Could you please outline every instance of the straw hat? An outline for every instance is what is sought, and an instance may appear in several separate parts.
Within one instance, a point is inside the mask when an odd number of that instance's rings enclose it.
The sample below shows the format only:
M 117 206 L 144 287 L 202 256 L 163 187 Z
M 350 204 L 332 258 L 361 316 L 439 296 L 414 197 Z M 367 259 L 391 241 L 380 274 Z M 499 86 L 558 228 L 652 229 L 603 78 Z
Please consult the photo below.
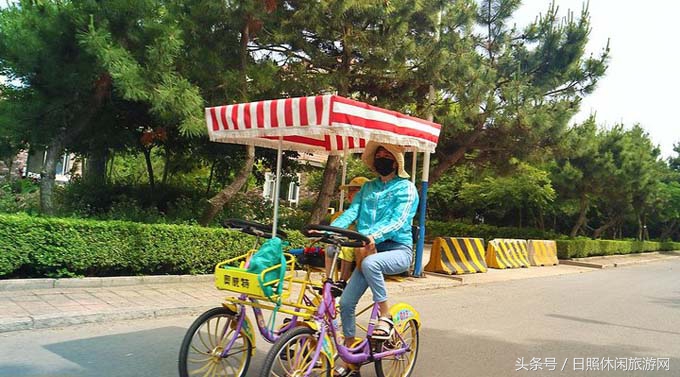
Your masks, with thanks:
M 371 170 L 375 172 L 374 164 L 374 160 L 376 152 L 379 147 L 383 147 L 394 156 L 398 166 L 397 175 L 402 178 L 409 178 L 409 174 L 407 174 L 404 168 L 405 163 L 404 160 L 404 151 L 402 147 L 395 145 L 391 144 L 381 143 L 371 141 L 366 144 L 365 150 L 362 155 L 362 160 Z
M 341 186 L 340 189 L 345 190 L 346 190 L 353 187 L 360 188 L 367 182 L 370 181 L 368 178 L 362 176 L 358 176 L 354 178 L 347 184 Z

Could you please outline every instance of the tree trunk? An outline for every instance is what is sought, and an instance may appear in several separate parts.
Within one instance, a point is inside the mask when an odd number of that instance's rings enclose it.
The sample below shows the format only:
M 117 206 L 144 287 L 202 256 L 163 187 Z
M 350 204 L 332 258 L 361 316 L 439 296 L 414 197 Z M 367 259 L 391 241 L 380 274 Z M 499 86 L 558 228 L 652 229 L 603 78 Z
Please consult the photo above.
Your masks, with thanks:
M 618 220 L 618 218 L 614 217 L 604 224 L 593 231 L 593 238 L 597 239 L 601 237 L 602 233 L 611 227 L 617 224 Z
M 443 156 L 438 156 L 438 163 L 431 169 L 429 179 L 430 184 L 434 183 L 439 180 L 444 173 L 464 157 L 468 150 L 469 146 L 473 144 L 483 133 L 483 124 L 476 128 L 472 134 L 470 134 L 461 146 L 451 153 L 444 153 Z
M 637 217 L 638 227 L 638 234 L 637 239 L 638 241 L 642 241 L 643 239 L 643 224 L 641 216 L 638 213 Z
M 105 149 L 93 151 L 90 155 L 84 173 L 84 177 L 86 182 L 98 185 L 102 185 L 106 183 L 106 164 L 108 157 L 108 151 L 109 150 Z
M 155 180 L 152 163 L 151 158 L 151 148 L 147 149 L 148 148 L 143 147 L 143 153 L 145 158 L 147 170 L 149 178 L 149 183 L 152 191 L 154 190 L 155 186 Z
M 211 166 L 209 178 L 207 187 L 206 194 L 207 196 L 210 192 L 211 186 L 213 178 L 216 161 L 213 161 L 212 165 Z
M 340 156 L 333 155 L 328 157 L 325 167 L 324 172 L 321 189 L 311 212 L 310 221 L 311 224 L 318 224 L 325 216 L 335 189 L 336 181 L 340 164 Z M 351 46 L 349 46 L 348 37 L 351 33 L 351 25 L 346 23 L 343 27 L 342 44 L 342 63 L 339 69 L 341 74 L 339 78 L 338 87 L 338 95 L 347 97 L 349 91 L 349 77 L 352 61 Z
M 109 162 L 109 167 L 107 176 L 107 180 L 110 184 L 112 181 L 113 170 L 115 158 L 115 154 L 112 150 Z
M 242 168 L 232 183 L 210 199 L 198 223 L 203 226 L 208 226 L 216 216 L 223 208 L 241 188 L 244 185 L 252 171 L 255 159 L 255 148 L 251 145 L 246 145 L 246 159 Z
M 13 182 L 13 173 L 14 157 L 9 157 L 8 160 L 5 160 L 5 164 L 8 170 L 7 176 L 6 178 L 6 182 L 10 183 Z
M 165 185 L 167 182 L 167 180 L 170 168 L 170 153 L 166 150 L 164 167 L 162 179 L 162 185 Z
M 576 223 L 572 229 L 570 233 L 570 237 L 575 238 L 579 231 L 585 222 L 586 218 L 588 203 L 587 199 L 585 195 L 583 195 L 580 200 L 579 216 Z
M 62 156 L 64 149 L 63 143 L 64 137 L 60 134 L 50 142 L 46 150 L 46 156 L 41 170 L 40 191 L 40 199 L 41 213 L 51 216 L 55 214 L 55 210 L 53 200 L 53 189 L 55 184 L 56 172 L 56 167 L 58 159 Z
M 522 207 L 520 206 L 518 211 L 519 213 L 519 222 L 518 226 L 521 230 L 523 223 L 523 214 Z
M 65 145 L 80 134 L 88 125 L 104 104 L 105 99 L 109 97 L 112 85 L 112 78 L 104 72 L 95 82 L 93 93 L 90 101 L 84 112 L 80 113 L 77 122 L 67 129 L 62 130 L 54 136 L 47 149 L 47 155 L 45 163 L 41 172 L 40 194 L 41 200 L 41 212 L 49 215 L 54 213 L 54 208 L 52 200 L 57 158 L 59 158 L 63 152 Z
M 323 177 L 322 186 L 319 194 L 312 210 L 310 218 L 310 223 L 318 225 L 325 216 L 329 205 L 334 192 L 338 172 L 340 164 L 340 157 L 336 155 L 328 157 Z
M 660 236 L 661 241 L 672 239 L 671 238 L 674 232 L 675 234 L 677 223 L 677 219 L 673 219 L 670 225 L 664 226 L 664 228 Z

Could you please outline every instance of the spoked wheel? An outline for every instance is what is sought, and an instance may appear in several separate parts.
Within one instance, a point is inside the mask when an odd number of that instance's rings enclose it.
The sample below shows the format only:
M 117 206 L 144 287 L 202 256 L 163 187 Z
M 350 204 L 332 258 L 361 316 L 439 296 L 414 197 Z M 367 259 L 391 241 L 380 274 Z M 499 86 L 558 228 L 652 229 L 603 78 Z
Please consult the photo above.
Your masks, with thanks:
M 417 359 L 419 344 L 419 336 L 418 325 L 415 320 L 409 320 L 404 327 L 400 334 L 400 338 L 395 331 L 390 339 L 383 342 L 380 352 L 384 352 L 390 350 L 402 348 L 407 344 L 410 346 L 410 350 L 405 353 L 398 356 L 392 356 L 384 358 L 375 362 L 376 375 L 379 377 L 409 377 L 412 373 Z
M 189 328 L 182 343 L 179 355 L 179 373 L 181 377 L 204 376 L 237 377 L 242 377 L 246 374 L 251 358 L 252 344 L 242 328 L 238 335 L 235 331 L 237 323 L 236 314 L 231 310 L 224 307 L 217 307 L 207 311 L 197 318 Z M 233 338 L 236 338 L 233 344 L 227 352 L 226 357 L 222 357 L 223 352 Z
M 316 332 L 309 328 L 301 326 L 287 331 L 274 345 L 268 354 L 261 372 L 260 377 L 303 377 L 311 365 L 315 365 L 310 376 L 319 377 L 323 376 L 328 377 L 332 375 L 331 365 L 325 354 L 321 353 L 316 361 L 313 360 L 315 349 L 317 345 Z

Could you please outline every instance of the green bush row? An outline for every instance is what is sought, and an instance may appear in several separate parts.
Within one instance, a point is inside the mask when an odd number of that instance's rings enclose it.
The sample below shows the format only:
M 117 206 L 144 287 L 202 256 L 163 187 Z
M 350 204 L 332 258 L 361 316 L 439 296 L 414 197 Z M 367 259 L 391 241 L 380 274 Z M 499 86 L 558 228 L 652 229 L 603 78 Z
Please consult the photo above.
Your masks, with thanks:
M 630 241 L 606 240 L 576 239 L 563 239 L 566 237 L 549 231 L 542 231 L 538 229 L 526 228 L 496 227 L 482 224 L 476 225 L 451 222 L 427 221 L 426 240 L 430 241 L 437 237 L 470 237 L 481 238 L 487 241 L 496 238 L 529 239 L 556 239 L 557 245 L 558 258 L 562 259 L 595 256 L 661 251 L 680 250 L 680 243 L 676 242 Z
M 101 221 L 74 219 L 40 218 L 23 215 L 0 215 L 0 278 L 27 277 L 115 276 L 149 274 L 187 274 L 210 273 L 218 262 L 241 254 L 253 246 L 254 238 L 239 232 L 223 229 L 181 225 L 146 224 L 118 221 Z M 291 231 L 290 243 L 297 246 L 303 243 L 303 235 Z
M 564 237 L 553 232 L 530 228 L 498 227 L 482 224 L 475 224 L 477 225 L 456 222 L 428 221 L 426 224 L 426 240 L 431 241 L 438 237 L 468 237 L 481 238 L 488 241 L 495 238 L 529 239 L 554 239 Z
M 560 259 L 621 254 L 640 253 L 644 252 L 661 251 L 680 250 L 680 243 L 676 242 L 633 241 L 601 240 L 575 239 L 577 240 L 557 240 L 557 252 Z

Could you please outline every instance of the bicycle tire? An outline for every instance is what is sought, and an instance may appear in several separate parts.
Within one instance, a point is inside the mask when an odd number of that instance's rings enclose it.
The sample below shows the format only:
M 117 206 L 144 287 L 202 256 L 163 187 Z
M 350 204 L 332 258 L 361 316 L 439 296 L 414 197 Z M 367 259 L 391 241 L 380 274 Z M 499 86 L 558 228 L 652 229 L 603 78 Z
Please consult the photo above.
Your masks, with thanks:
M 417 359 L 419 347 L 419 333 L 418 324 L 415 320 L 411 319 L 404 328 L 411 331 L 411 335 L 407 335 L 403 333 L 401 335 L 406 341 L 411 338 L 411 350 L 402 355 L 413 355 L 408 360 L 408 364 L 400 368 L 391 367 L 387 365 L 389 361 L 396 361 L 396 359 L 386 359 L 376 360 L 374 364 L 375 370 L 377 377 L 408 377 L 412 375 Z M 390 346 L 398 345 L 402 342 L 395 332 L 390 339 L 384 342 L 383 347 L 387 347 L 388 350 Z M 404 363 L 393 363 L 391 365 L 397 364 L 397 366 Z
M 303 367 L 312 361 L 302 362 L 306 359 L 288 356 L 294 356 L 304 355 L 303 349 L 291 348 L 291 344 L 295 344 L 296 338 L 306 338 L 311 341 L 312 347 L 308 347 L 312 352 L 307 352 L 307 356 L 311 356 L 316 345 L 316 341 L 315 336 L 317 332 L 305 326 L 299 326 L 284 333 L 281 338 L 276 341 L 269 352 L 261 370 L 260 377 L 269 377 L 273 375 L 293 375 L 293 372 L 300 371 L 290 362 L 301 364 Z M 318 356 L 323 364 L 318 372 L 311 375 L 318 376 L 332 377 L 331 363 L 323 353 Z M 281 373 L 273 374 L 273 370 L 277 365 L 281 367 L 283 363 L 288 363 L 292 370 L 286 370 L 287 374 Z M 281 357 L 283 352 L 287 356 Z
M 227 336 L 220 339 L 218 334 L 223 330 L 227 330 L 224 326 L 236 320 L 236 313 L 226 307 L 217 307 L 209 310 L 200 315 L 191 325 L 187 331 L 180 348 L 178 368 L 180 377 L 188 377 L 198 375 L 202 375 L 206 373 L 191 374 L 190 369 L 190 364 L 206 364 L 197 369 L 201 371 L 204 367 L 206 372 L 212 370 L 212 375 L 231 377 L 244 377 L 247 371 L 252 357 L 252 344 L 242 328 L 238 337 L 243 340 L 242 350 L 237 353 L 233 353 L 226 358 L 221 358 L 217 355 L 225 339 L 229 339 L 232 336 Z M 237 368 L 226 361 L 231 355 L 242 354 L 242 359 Z M 204 324 L 207 324 L 208 336 L 204 338 L 201 333 Z M 216 319 L 215 328 L 215 334 L 210 334 L 211 321 Z M 189 351 L 206 359 L 201 360 L 189 358 L 193 354 Z M 220 329 L 220 318 L 228 318 Z M 194 342 L 198 334 L 198 345 Z M 226 368 L 225 363 L 229 364 L 230 370 Z M 204 349 L 202 352 L 198 347 Z M 221 366 L 221 370 L 216 370 Z

